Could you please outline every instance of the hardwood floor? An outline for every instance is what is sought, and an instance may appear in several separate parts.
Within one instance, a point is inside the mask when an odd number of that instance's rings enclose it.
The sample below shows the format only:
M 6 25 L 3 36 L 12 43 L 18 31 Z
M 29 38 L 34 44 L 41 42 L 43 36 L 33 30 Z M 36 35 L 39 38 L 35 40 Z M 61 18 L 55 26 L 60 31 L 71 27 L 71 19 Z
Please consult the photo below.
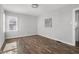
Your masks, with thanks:
M 7 44 L 10 43 L 14 42 L 15 40 L 17 43 L 17 53 L 20 54 L 78 54 L 79 52 L 79 48 L 77 47 L 76 47 L 62 43 L 58 41 L 52 40 L 41 36 L 35 35 L 35 36 L 21 37 L 20 38 L 8 39 L 6 40 Z

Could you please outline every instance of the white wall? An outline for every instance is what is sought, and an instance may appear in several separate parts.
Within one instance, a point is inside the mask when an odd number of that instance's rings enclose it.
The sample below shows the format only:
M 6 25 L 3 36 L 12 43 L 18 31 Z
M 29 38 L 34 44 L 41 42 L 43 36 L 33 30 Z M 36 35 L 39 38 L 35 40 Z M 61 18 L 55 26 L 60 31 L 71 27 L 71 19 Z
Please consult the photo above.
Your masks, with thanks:
M 0 50 L 3 44 L 5 39 L 4 38 L 3 26 L 3 9 L 1 5 L 0 6 Z
M 73 40 L 73 25 L 72 27 L 73 21 L 73 9 L 78 8 L 79 8 L 79 5 L 68 5 L 68 6 L 58 9 L 54 11 L 49 12 L 51 13 L 46 13 L 45 15 L 41 15 L 39 18 L 38 23 L 38 34 L 46 37 L 60 41 L 68 44 L 75 45 L 75 40 Z M 51 28 L 45 28 L 44 25 L 44 19 L 47 17 L 51 17 L 49 16 L 53 17 L 52 23 L 54 23 L 52 25 L 54 26 Z
M 6 11 L 5 14 L 6 12 L 6 18 L 9 14 L 9 16 L 16 16 L 18 19 L 18 31 L 16 32 L 7 32 L 6 30 L 6 38 L 12 38 L 26 36 L 33 35 L 37 35 L 37 17 L 36 16 L 26 15 L 14 13 Z M 6 20 L 6 26 L 7 24 L 7 18 Z M 6 28 L 7 30 L 7 25 Z
M 58 9 L 54 11 L 49 12 L 43 15 L 39 16 L 38 23 L 38 35 L 40 35 L 53 39 L 63 42 L 68 44 L 75 45 L 75 40 L 73 38 L 73 28 L 72 24 L 73 20 L 72 17 L 73 19 L 72 13 L 73 15 L 73 9 L 78 8 L 79 8 L 79 5 L 68 5 L 68 6 Z M 18 14 L 10 12 L 6 12 L 6 16 L 7 15 L 17 16 L 19 21 L 18 22 L 18 30 L 19 28 L 18 32 L 6 32 L 6 38 L 11 38 L 24 36 L 35 35 L 37 34 L 37 17 L 33 16 L 27 15 Z M 48 17 L 53 17 L 52 23 L 54 23 L 52 25 L 54 26 L 51 28 L 45 28 L 44 25 L 44 19 Z M 6 28 L 7 30 L 7 25 Z

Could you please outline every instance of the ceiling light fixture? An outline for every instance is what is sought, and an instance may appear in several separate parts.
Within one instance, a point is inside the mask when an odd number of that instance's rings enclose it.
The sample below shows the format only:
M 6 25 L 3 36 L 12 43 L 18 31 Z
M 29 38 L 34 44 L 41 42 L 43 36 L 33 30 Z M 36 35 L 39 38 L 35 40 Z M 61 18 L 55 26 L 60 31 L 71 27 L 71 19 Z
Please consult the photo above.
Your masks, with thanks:
M 32 8 L 38 8 L 39 5 L 37 4 L 32 4 Z

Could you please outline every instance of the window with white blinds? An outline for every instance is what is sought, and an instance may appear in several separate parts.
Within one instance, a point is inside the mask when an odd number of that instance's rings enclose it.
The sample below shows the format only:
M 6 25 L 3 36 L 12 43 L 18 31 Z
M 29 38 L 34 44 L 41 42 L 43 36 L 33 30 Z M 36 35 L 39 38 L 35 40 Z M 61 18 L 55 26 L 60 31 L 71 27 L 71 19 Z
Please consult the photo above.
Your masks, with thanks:
M 8 31 L 17 31 L 18 30 L 17 23 L 17 17 L 13 16 L 7 16 L 8 24 L 7 22 L 8 26 Z

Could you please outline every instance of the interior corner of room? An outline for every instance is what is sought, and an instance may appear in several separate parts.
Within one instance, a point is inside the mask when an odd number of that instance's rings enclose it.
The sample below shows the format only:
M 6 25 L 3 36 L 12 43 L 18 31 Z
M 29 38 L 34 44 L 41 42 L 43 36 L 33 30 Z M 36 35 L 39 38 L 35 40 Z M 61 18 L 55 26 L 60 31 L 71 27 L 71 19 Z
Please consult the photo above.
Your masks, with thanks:
M 76 42 L 78 42 L 78 43 L 77 45 L 79 46 L 79 39 L 78 34 L 79 36 L 79 28 L 78 30 L 79 23 L 78 25 L 79 19 L 78 20 L 79 16 L 79 4 L 39 4 L 37 9 L 35 5 L 34 8 L 29 7 L 32 5 L 30 4 L 10 4 L 12 5 L 7 4 L 3 4 L 1 5 L 0 6 L 0 50 L 1 48 L 4 44 L 5 40 L 12 38 L 22 37 L 36 35 L 42 36 L 48 38 L 53 39 L 57 41 L 58 41 L 74 46 L 76 46 Z M 15 26 L 14 31 L 9 31 L 13 29 L 11 27 L 11 29 L 7 26 L 11 24 L 8 24 L 8 21 L 9 23 L 8 19 L 12 19 L 11 18 L 16 20 L 16 22 L 14 21 L 12 22 L 17 23 L 12 25 L 16 25 L 16 28 Z

